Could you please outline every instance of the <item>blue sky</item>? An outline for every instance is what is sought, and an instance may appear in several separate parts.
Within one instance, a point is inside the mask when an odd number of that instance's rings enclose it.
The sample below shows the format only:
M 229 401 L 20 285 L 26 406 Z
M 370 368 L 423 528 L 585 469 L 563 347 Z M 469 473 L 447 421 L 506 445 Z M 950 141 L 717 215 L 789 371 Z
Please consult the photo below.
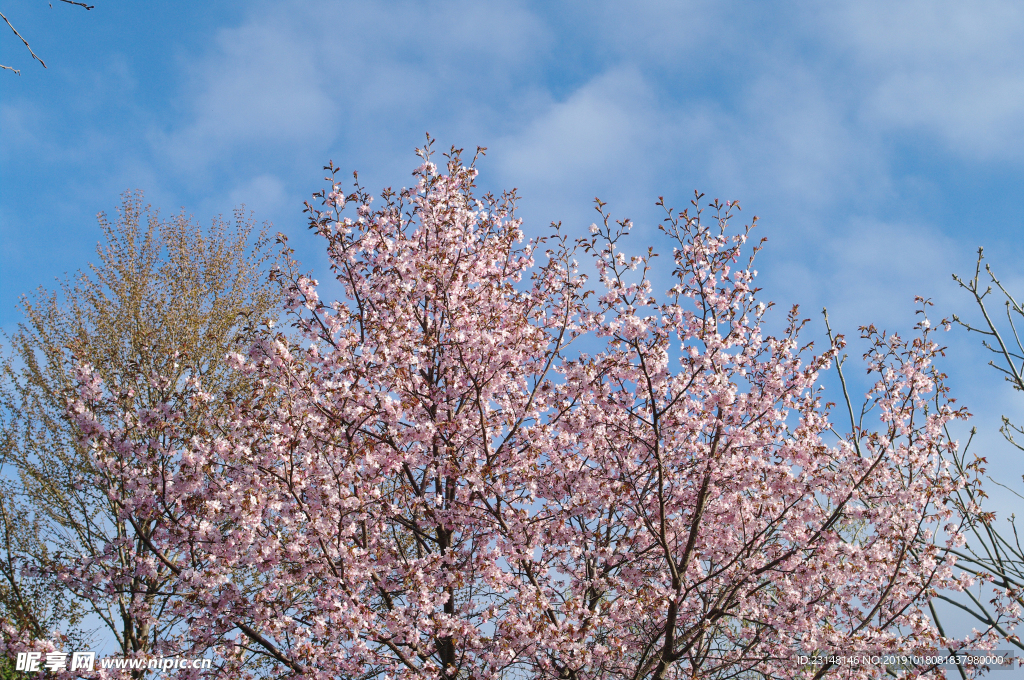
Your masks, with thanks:
M 825 302 L 844 323 L 896 323 L 906 318 L 915 292 L 953 303 L 949 272 L 968 270 L 976 247 L 984 243 L 1006 277 L 1019 265 L 1019 192 L 1024 156 L 1024 12 L 1012 3 L 917 3 L 541 2 L 212 2 L 165 5 L 101 2 L 90 13 L 60 3 L 52 9 L 36 0 L 11 0 L 4 10 L 49 65 L 44 71 L 10 34 L 0 45 L 2 61 L 23 69 L 20 77 L 5 72 L 0 107 L 0 233 L 5 253 L 0 296 L 0 325 L 11 327 L 19 294 L 85 263 L 98 236 L 94 213 L 112 210 L 123 190 L 140 187 L 165 214 L 183 208 L 203 220 L 242 203 L 296 239 L 313 267 L 320 254 L 304 235 L 301 202 L 319 186 L 326 160 L 360 172 L 368 188 L 409 183 L 414 149 L 428 130 L 442 146 L 489 147 L 481 182 L 489 188 L 519 187 L 528 230 L 558 219 L 581 231 L 590 222 L 595 194 L 638 222 L 638 240 L 650 235 L 658 194 L 683 204 L 694 189 L 742 202 L 745 218 L 757 214 L 771 243 L 761 262 L 762 279 L 773 299 L 817 309 Z
M 836 326 L 852 337 L 861 323 L 906 330 L 913 322 L 914 294 L 934 298 L 938 316 L 971 309 L 949 274 L 971 272 L 979 244 L 1010 286 L 1024 293 L 1022 265 L 1024 150 L 1024 5 L 1015 2 L 883 1 L 827 2 L 373 2 L 246 2 L 134 3 L 97 0 L 93 11 L 35 0 L 4 0 L 3 10 L 50 67 L 41 69 L 11 34 L 0 40 L 0 62 L 21 68 L 23 74 L 0 73 L 0 327 L 14 328 L 19 296 L 89 262 L 99 235 L 94 214 L 113 211 L 123 190 L 140 188 L 165 215 L 183 208 L 203 221 L 243 204 L 293 238 L 301 259 L 315 271 L 324 269 L 324 255 L 305 229 L 301 203 L 320 187 L 326 161 L 357 171 L 368 189 L 410 184 L 415 149 L 429 130 L 440 146 L 489 147 L 480 180 L 486 189 L 519 188 L 527 231 L 538 235 L 552 219 L 581 235 L 593 219 L 592 198 L 600 195 L 615 215 L 634 218 L 637 251 L 654 238 L 659 194 L 681 207 L 697 188 L 711 196 L 741 200 L 744 219 L 757 214 L 769 243 L 758 265 L 767 296 L 786 306 L 798 301 L 821 331 L 816 311 L 827 304 Z M 1000 412 L 1022 413 L 1021 401 L 992 378 L 977 380 L 984 359 L 972 342 L 955 333 L 947 337 L 954 354 L 945 369 L 988 433 Z M 997 446 L 991 451 L 1003 474 L 1019 479 L 1024 466 Z

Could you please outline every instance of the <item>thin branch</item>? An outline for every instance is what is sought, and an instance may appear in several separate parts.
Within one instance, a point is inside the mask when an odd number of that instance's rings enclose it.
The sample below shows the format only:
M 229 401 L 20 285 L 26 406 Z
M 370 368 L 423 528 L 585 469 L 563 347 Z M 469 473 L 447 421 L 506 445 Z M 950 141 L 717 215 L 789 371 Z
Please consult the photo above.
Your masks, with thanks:
M 25 38 L 20 34 L 7 18 L 7 17 L 0 12 L 0 16 L 11 29 L 14 33 L 23 43 L 30 53 L 33 58 L 40 62 L 45 69 L 46 65 L 41 58 L 36 55 Z M 20 76 L 20 70 L 18 70 L 5 66 L 3 68 L 14 71 Z
M 33 58 L 37 60 L 45 68 L 47 68 L 45 63 L 39 56 L 35 54 L 30 45 L 27 41 L 10 22 L 4 14 L 0 13 L 0 16 L 22 42 L 28 50 Z M 73 0 L 59 0 L 63 3 L 81 7 L 88 11 L 94 9 L 95 6 Z M 12 67 L 0 64 L 0 69 L 9 70 L 20 76 L 21 71 Z M 52 2 L 48 4 L 52 9 Z
M 841 384 L 843 395 L 851 425 L 851 439 L 858 456 L 863 457 L 859 443 L 858 424 L 853 412 L 852 402 L 842 368 L 846 355 L 837 355 L 835 361 L 836 368 Z M 828 337 L 832 346 L 836 347 L 836 339 L 830 326 L 827 308 L 823 308 L 822 311 L 827 332 Z

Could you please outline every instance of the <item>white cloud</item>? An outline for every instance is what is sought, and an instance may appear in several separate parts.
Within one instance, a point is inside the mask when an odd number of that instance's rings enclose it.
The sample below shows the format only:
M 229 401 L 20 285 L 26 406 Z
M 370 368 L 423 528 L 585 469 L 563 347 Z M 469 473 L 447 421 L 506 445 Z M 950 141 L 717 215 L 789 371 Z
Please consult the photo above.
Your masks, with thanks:
M 222 30 L 215 41 L 217 46 L 211 58 L 189 66 L 195 80 L 185 93 L 191 96 L 189 122 L 165 136 L 157 135 L 154 141 L 181 168 L 197 169 L 241 145 L 268 144 L 276 147 L 330 134 L 331 122 L 337 113 L 336 105 L 327 94 L 322 71 L 315 62 L 316 53 L 303 47 L 287 23 L 276 23 L 263 16 L 264 22 L 251 21 L 238 28 Z
M 858 192 L 876 192 L 887 184 L 888 179 L 876 140 L 852 127 L 842 101 L 834 100 L 815 72 L 799 64 L 784 64 L 767 70 L 747 84 L 740 93 L 741 105 L 734 111 L 722 110 L 720 104 L 708 104 L 701 114 L 711 131 L 696 142 L 706 145 L 702 157 L 708 163 L 709 179 L 728 185 L 745 197 L 763 199 L 784 198 L 791 205 L 819 208 Z
M 230 203 L 234 206 L 243 206 L 257 215 L 264 215 L 271 214 L 280 210 L 284 207 L 287 199 L 287 194 L 284 183 L 276 176 L 269 174 L 263 174 L 252 178 L 235 187 L 230 193 Z
M 917 0 L 905 3 L 870 1 L 831 6 L 832 11 L 824 13 L 824 28 L 837 56 L 850 62 L 843 70 L 863 98 L 860 110 L 865 125 L 905 133 L 925 133 L 937 137 L 946 148 L 972 159 L 1024 159 L 1024 71 L 1019 67 L 1024 56 L 1024 8 L 1015 3 L 985 1 L 967 4 L 949 1 Z
M 804 292 L 818 306 L 829 304 L 832 315 L 850 329 L 870 323 L 887 328 L 908 328 L 914 321 L 914 295 L 932 298 L 937 310 L 948 310 L 956 297 L 949 274 L 955 266 L 956 242 L 935 233 L 928 225 L 881 221 L 863 218 L 848 221 L 837 230 L 799 254 L 806 260 L 818 255 L 813 265 L 817 285 Z M 796 260 L 788 266 L 800 266 Z
M 40 136 L 42 126 L 40 109 L 34 102 L 19 98 L 13 101 L 8 100 L 0 105 L 0 127 L 4 132 L 0 149 L 5 156 L 30 152 L 37 152 L 44 143 Z
M 220 30 L 210 51 L 183 66 L 192 79 L 184 88 L 186 117 L 183 122 L 152 136 L 153 144 L 180 168 L 193 172 L 224 163 L 238 154 L 302 155 L 303 151 L 321 153 L 338 144 L 358 146 L 412 126 L 419 128 L 414 139 L 422 139 L 424 115 L 431 112 L 455 123 L 474 117 L 474 110 L 489 107 L 529 64 L 548 39 L 544 26 L 518 3 L 487 4 L 464 2 L 425 5 L 419 2 L 294 2 L 254 4 L 240 26 Z
M 494 144 L 494 154 L 504 175 L 525 178 L 536 188 L 557 187 L 559 192 L 585 185 L 591 192 L 604 178 L 619 176 L 626 167 L 642 172 L 641 164 L 644 158 L 650 160 L 653 142 L 665 132 L 658 108 L 642 76 L 636 69 L 627 68 L 602 74 L 575 91 L 563 101 L 551 103 L 537 112 L 534 118 L 520 131 L 503 137 Z

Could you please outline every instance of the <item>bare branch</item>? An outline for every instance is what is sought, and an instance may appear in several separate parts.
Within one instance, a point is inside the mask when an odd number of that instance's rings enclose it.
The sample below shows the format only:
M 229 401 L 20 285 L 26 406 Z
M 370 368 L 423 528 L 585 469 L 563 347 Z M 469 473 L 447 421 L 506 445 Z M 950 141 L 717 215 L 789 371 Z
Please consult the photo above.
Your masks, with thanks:
M 37 60 L 46 69 L 46 65 L 42 59 L 35 54 L 28 42 L 17 30 L 11 23 L 6 16 L 0 13 L 0 17 L 4 20 L 14 33 L 22 42 L 28 50 L 33 58 Z M 3 65 L 3 68 L 14 71 L 20 76 L 20 71 Z
M 0 13 L 0 16 L 22 42 L 28 50 L 33 58 L 38 61 L 45 68 L 47 68 L 45 63 L 39 56 L 35 54 L 27 40 L 22 36 L 4 14 Z M 88 11 L 94 9 L 95 6 L 73 0 L 59 0 L 63 3 L 81 7 Z M 12 67 L 0 64 L 0 69 L 9 70 L 20 76 L 20 69 L 16 69 Z M 52 8 L 52 2 L 48 5 Z

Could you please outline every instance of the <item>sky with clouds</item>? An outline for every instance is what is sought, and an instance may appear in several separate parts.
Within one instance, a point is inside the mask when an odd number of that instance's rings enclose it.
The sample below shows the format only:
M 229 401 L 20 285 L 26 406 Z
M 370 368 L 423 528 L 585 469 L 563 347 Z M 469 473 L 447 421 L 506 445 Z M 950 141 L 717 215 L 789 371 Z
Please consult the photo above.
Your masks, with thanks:
M 18 321 L 18 297 L 88 263 L 99 236 L 95 214 L 115 209 L 122 191 L 139 188 L 165 215 L 183 208 L 203 221 L 243 204 L 291 238 L 305 264 L 323 272 L 326 257 L 305 228 L 301 204 L 322 185 L 323 167 L 329 159 L 373 189 L 412 184 L 413 150 L 429 131 L 440 146 L 488 147 L 479 182 L 488 189 L 518 188 L 527 231 L 538 235 L 554 219 L 580 235 L 594 219 L 593 197 L 602 197 L 614 215 L 634 218 L 637 251 L 656 239 L 657 196 L 682 207 L 697 188 L 711 197 L 740 200 L 745 220 L 757 215 L 768 242 L 757 267 L 767 296 L 785 306 L 798 302 L 822 332 L 817 311 L 827 304 L 835 327 L 853 337 L 860 324 L 905 330 L 914 323 L 914 295 L 934 298 L 937 317 L 972 308 L 949 275 L 972 272 L 979 245 L 1009 285 L 1024 294 L 1021 209 L 1024 197 L 1024 6 L 1016 2 L 923 0 L 830 2 L 618 1 L 514 1 L 363 2 L 297 0 L 130 3 L 96 0 L 93 11 L 34 0 L 4 0 L 3 10 L 49 66 L 42 70 L 11 34 L 0 40 L 0 60 L 23 73 L 0 72 L 0 326 L 10 331 Z M 984 372 L 984 358 L 974 342 L 954 332 L 947 337 L 953 384 L 990 434 L 999 413 L 1021 413 L 1023 401 Z M 992 448 L 1006 475 L 1019 479 L 1024 463 Z

